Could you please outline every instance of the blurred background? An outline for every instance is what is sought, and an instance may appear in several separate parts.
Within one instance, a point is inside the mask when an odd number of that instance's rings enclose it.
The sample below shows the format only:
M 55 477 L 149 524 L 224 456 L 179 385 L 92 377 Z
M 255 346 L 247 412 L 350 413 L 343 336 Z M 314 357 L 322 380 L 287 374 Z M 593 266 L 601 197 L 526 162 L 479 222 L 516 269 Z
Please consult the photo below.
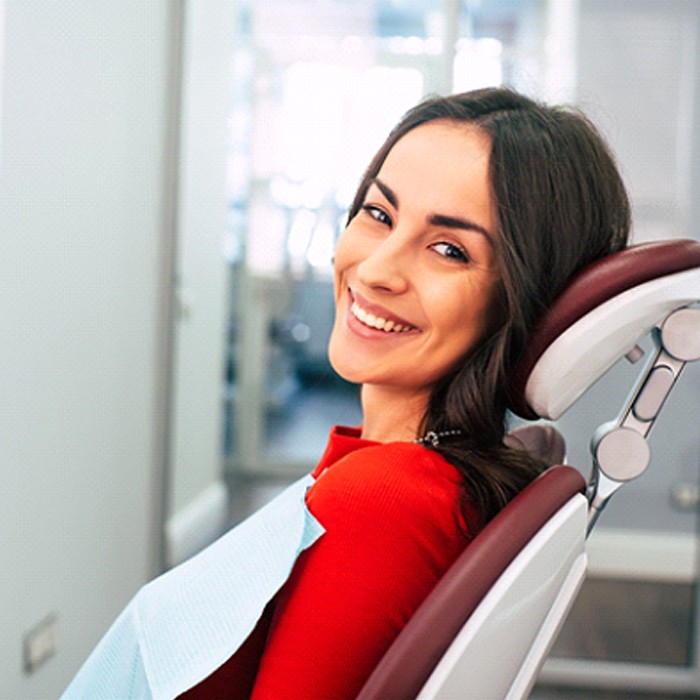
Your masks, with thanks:
M 324 351 L 333 316 L 331 258 L 355 187 L 371 156 L 400 115 L 425 95 L 506 83 L 536 98 L 579 105 L 602 128 L 618 157 L 634 203 L 635 241 L 700 235 L 700 3 L 693 0 L 56 0 L 0 0 L 0 562 L 0 699 L 57 697 L 117 613 L 144 582 L 199 550 L 290 481 L 314 467 L 332 423 L 356 424 L 360 418 L 356 390 L 332 374 Z M 537 697 L 665 697 L 700 694 L 697 582 L 700 374 L 691 366 L 652 436 L 653 462 L 648 474 L 615 497 L 590 542 L 591 575 L 542 675 Z M 621 364 L 559 423 L 569 443 L 569 461 L 589 473 L 588 441 L 595 427 L 617 415 L 635 371 Z

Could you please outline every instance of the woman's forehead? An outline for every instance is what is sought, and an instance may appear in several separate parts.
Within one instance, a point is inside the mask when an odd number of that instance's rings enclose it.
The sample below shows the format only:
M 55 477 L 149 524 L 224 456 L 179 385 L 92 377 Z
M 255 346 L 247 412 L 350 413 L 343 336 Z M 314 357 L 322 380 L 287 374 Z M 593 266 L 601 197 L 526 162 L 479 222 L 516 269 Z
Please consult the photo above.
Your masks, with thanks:
M 411 202 L 433 209 L 445 209 L 444 214 L 459 214 L 468 213 L 479 218 L 485 229 L 492 230 L 492 200 L 490 182 L 489 162 L 491 147 L 491 137 L 475 125 L 441 120 L 421 125 L 402 136 L 392 147 L 375 178 L 396 193 L 398 200 L 409 198 Z

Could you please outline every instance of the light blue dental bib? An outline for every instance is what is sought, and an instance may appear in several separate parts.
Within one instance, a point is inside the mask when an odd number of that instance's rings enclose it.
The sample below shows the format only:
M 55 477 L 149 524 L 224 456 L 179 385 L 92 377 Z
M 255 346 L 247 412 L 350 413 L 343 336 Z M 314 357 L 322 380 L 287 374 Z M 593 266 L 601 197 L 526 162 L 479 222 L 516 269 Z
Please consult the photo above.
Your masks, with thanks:
M 323 535 L 324 529 L 306 507 L 305 494 L 315 480 L 309 474 L 289 487 L 276 498 L 199 554 L 144 586 L 123 611 L 87 660 L 62 696 L 60 700 L 125 700 L 129 699 L 170 700 L 203 680 L 227 660 L 253 630 L 266 605 L 287 579 L 299 554 Z

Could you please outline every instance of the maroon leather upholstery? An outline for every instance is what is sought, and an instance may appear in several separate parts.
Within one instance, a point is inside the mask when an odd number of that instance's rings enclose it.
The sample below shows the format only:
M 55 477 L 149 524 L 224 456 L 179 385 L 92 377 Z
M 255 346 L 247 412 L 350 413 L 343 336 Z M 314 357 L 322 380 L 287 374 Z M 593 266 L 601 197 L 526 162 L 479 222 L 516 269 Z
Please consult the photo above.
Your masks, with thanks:
M 693 240 L 675 240 L 638 244 L 612 254 L 591 264 L 575 276 L 536 325 L 531 336 L 526 352 L 514 373 L 511 387 L 513 411 L 524 418 L 535 419 L 537 415 L 527 403 L 524 393 L 530 373 L 543 353 L 560 334 L 597 306 L 622 292 L 654 279 L 700 266 L 700 243 Z
M 413 700 L 458 632 L 502 573 L 534 535 L 572 496 L 584 490 L 586 482 L 578 471 L 569 466 L 555 466 L 547 470 L 509 503 L 473 540 L 422 604 L 380 662 L 358 696 L 358 700 Z

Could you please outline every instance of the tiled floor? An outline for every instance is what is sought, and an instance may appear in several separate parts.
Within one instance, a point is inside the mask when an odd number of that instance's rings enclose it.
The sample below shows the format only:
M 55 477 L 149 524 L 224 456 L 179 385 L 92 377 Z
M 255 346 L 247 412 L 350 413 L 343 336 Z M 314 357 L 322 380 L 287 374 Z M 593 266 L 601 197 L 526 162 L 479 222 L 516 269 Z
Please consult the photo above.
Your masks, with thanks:
M 591 578 L 585 582 L 552 653 L 558 656 L 652 664 L 680 668 L 692 663 L 694 624 L 695 586 L 689 584 Z
M 685 700 L 698 699 L 700 695 L 671 695 L 667 693 L 661 694 L 656 693 L 652 694 L 642 693 L 638 691 L 611 691 L 588 689 L 556 688 L 536 688 L 529 700 Z
M 586 581 L 553 650 L 553 655 L 568 658 L 661 665 L 666 668 L 681 669 L 692 666 L 694 649 L 694 624 L 696 596 L 695 586 L 687 584 L 597 579 L 592 578 Z M 609 691 L 585 689 L 537 687 L 532 700 L 576 700 L 586 698 L 606 700 L 668 700 L 672 698 L 700 698 L 700 694 L 690 695 L 679 695 L 669 692 L 648 694 L 637 691 Z

